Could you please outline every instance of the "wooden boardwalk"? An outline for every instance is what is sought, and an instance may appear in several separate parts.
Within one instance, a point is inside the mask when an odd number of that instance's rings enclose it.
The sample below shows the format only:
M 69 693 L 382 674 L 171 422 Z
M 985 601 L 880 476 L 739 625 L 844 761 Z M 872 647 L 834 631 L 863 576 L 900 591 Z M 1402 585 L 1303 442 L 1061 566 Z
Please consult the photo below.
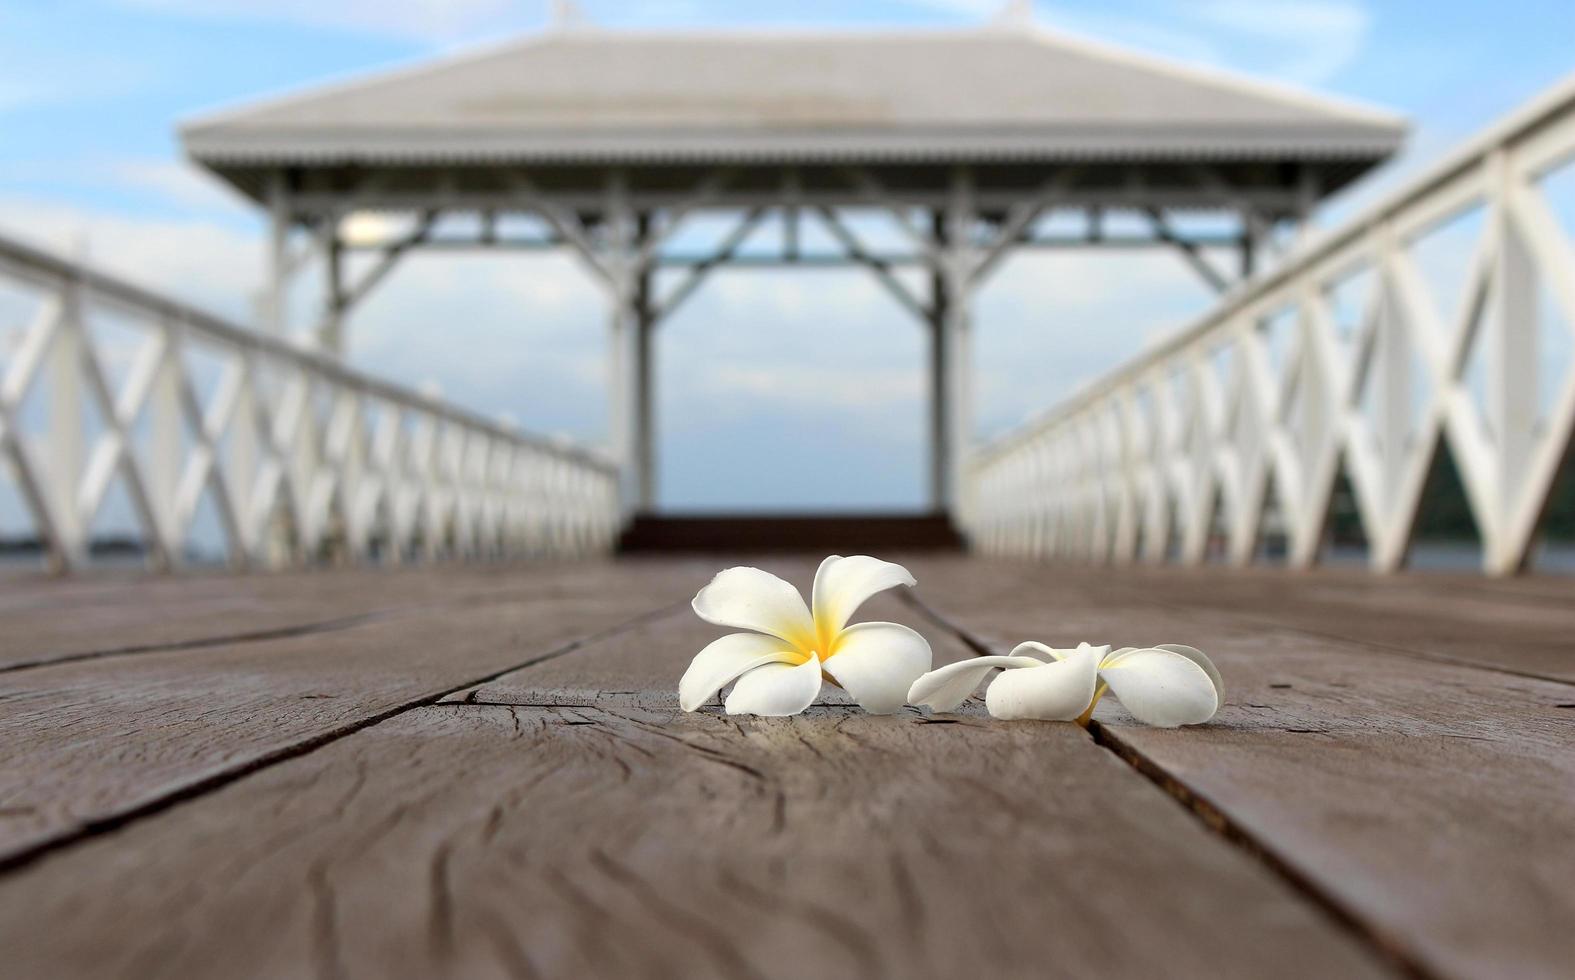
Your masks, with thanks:
M 1228 702 L 1212 725 L 1174 732 L 1137 727 L 1107 698 L 1092 725 L 992 722 L 973 702 L 960 718 L 868 717 L 831 694 L 799 719 L 759 720 L 677 711 L 675 685 L 690 656 L 720 631 L 696 620 L 686 602 L 722 563 L 694 558 L 561 565 L 175 579 L 13 580 L 0 585 L 0 972 L 7 977 L 1317 977 L 1570 977 L 1575 955 L 1575 584 L 1567 581 L 1028 567 L 949 557 L 915 557 L 916 592 L 878 597 L 859 617 L 901 619 L 928 635 L 940 663 L 1022 640 L 1191 643 L 1211 653 L 1225 676 Z M 807 588 L 810 561 L 761 562 Z

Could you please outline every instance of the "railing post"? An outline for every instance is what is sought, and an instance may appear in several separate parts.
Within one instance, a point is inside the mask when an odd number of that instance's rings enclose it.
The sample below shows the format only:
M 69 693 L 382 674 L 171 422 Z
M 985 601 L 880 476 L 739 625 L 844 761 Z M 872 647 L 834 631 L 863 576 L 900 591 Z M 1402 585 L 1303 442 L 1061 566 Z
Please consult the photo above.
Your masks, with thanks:
M 176 503 L 181 480 L 183 414 L 181 388 L 181 341 L 179 324 L 165 320 L 159 327 L 162 343 L 157 367 L 144 410 L 148 415 L 150 434 L 146 469 L 148 488 L 156 526 L 148 529 L 148 533 L 157 536 L 169 561 L 179 564 L 182 549 L 180 517 Z
M 1517 540 L 1510 532 L 1517 503 L 1521 497 L 1531 463 L 1538 412 L 1538 286 L 1533 258 L 1512 217 L 1511 198 L 1515 178 L 1506 149 L 1497 150 L 1489 159 L 1489 191 L 1498 247 L 1490 288 L 1490 301 L 1496 305 L 1495 316 L 1486 317 L 1484 325 L 1492 331 L 1485 339 L 1487 412 L 1496 464 L 1491 482 L 1496 498 L 1492 503 L 1493 525 L 1481 529 L 1484 570 L 1496 576 L 1515 573 L 1528 561 L 1531 539 Z
M 1372 370 L 1376 373 L 1377 395 L 1376 431 L 1379 468 L 1376 490 L 1376 506 L 1370 511 L 1379 514 L 1386 525 L 1400 513 L 1400 500 L 1407 464 L 1415 395 L 1412 380 L 1412 331 L 1419 325 L 1408 323 L 1394 270 L 1401 246 L 1392 225 L 1386 223 L 1377 230 L 1379 259 L 1376 287 L 1381 290 L 1377 307 Z M 1405 562 L 1406 535 L 1388 533 L 1388 527 L 1365 527 L 1369 544 L 1369 562 L 1375 570 L 1387 572 L 1397 570 Z
M 227 458 L 221 463 L 229 473 L 227 483 L 240 532 L 231 558 L 233 564 L 262 565 L 265 558 L 262 547 L 265 530 L 257 514 L 260 443 L 256 402 L 254 356 L 250 350 L 237 351 L 237 385 L 236 402 L 231 419 Z M 222 445 L 218 451 L 226 452 Z
M 83 425 L 85 334 L 82 287 L 74 274 L 62 284 L 60 305 L 48 358 L 48 375 L 46 381 L 50 388 L 47 471 L 57 552 L 52 561 L 61 571 L 85 564 L 88 549 L 86 521 L 77 504 L 85 463 L 85 449 Z

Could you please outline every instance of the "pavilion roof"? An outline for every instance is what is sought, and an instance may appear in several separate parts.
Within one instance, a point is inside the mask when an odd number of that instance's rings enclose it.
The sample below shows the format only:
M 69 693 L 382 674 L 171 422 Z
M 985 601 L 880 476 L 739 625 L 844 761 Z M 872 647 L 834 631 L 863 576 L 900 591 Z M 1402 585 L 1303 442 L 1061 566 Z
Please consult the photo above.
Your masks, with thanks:
M 1363 169 L 1393 153 L 1405 135 L 1404 121 L 1385 112 L 1215 71 L 1198 69 L 1032 28 L 991 26 L 971 29 L 891 32 L 634 32 L 584 28 L 555 30 L 481 50 L 307 90 L 193 120 L 180 133 L 191 157 L 218 170 L 272 166 L 491 164 L 549 165 L 1026 163 L 1066 160 L 1337 160 Z

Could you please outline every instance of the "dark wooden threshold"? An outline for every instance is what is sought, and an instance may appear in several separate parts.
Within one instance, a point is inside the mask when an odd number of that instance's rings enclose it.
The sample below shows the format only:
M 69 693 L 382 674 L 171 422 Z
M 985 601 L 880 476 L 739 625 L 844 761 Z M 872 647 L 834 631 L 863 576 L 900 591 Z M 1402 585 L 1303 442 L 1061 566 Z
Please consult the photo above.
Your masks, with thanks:
M 621 553 L 728 552 L 795 552 L 832 553 L 934 551 L 960 551 L 964 541 L 945 514 L 827 514 L 638 514 L 621 537 L 619 549 Z

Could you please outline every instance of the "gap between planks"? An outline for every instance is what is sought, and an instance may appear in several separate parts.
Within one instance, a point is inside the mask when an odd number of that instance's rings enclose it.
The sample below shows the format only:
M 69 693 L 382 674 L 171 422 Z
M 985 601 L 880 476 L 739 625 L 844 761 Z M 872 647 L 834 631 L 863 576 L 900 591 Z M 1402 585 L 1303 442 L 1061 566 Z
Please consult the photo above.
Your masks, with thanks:
M 444 699 L 519 670 L 566 656 L 593 644 L 671 614 L 688 603 L 669 602 L 603 629 L 593 631 L 546 652 L 466 680 L 436 693 L 397 704 L 385 710 L 329 730 L 310 735 L 219 772 L 195 780 L 142 803 L 107 816 L 84 819 L 80 825 L 0 857 L 0 875 L 12 873 L 73 845 L 103 836 L 202 797 L 257 772 L 306 755 L 410 711 L 445 703 Z
M 1372 953 L 1401 975 L 1419 980 L 1436 980 L 1438 975 L 1408 955 L 1399 944 L 1297 868 L 1201 794 L 1115 734 L 1111 729 L 1092 719 L 1087 729 L 1092 741 L 1108 751 L 1158 787 L 1220 839 L 1251 856 L 1296 893 L 1328 916 L 1332 922 L 1366 946 Z M 900 598 L 940 628 L 948 631 L 979 657 L 999 654 L 981 637 L 905 589 Z
M 1484 660 L 1428 651 L 1342 633 L 1319 630 L 1293 624 L 1281 623 L 1270 618 L 1211 608 L 1210 612 L 1244 625 L 1267 627 L 1313 639 L 1336 641 L 1384 653 L 1425 662 L 1451 665 L 1574 687 L 1575 681 L 1567 677 L 1503 665 Z M 1191 612 L 1196 610 L 1178 602 L 1159 600 L 1150 600 L 1156 608 L 1177 612 Z
M 222 646 L 233 646 L 332 633 L 370 624 L 452 609 L 473 609 L 505 604 L 518 596 L 512 589 L 465 593 L 413 603 L 395 604 L 354 614 L 242 631 L 230 634 L 217 633 L 180 640 L 160 640 L 60 654 L 41 653 L 30 659 L 0 664 L 0 675 L 22 671 L 103 659 L 152 653 L 180 652 Z
M 1146 588 L 1147 582 L 1160 582 L 1166 570 L 1160 570 L 1138 581 L 1102 578 L 1101 587 L 1120 589 L 1126 598 L 1169 612 L 1195 614 L 1201 609 L 1220 620 L 1252 627 L 1267 628 L 1312 639 L 1338 642 L 1419 661 L 1475 669 L 1567 686 L 1575 686 L 1571 676 L 1507 664 L 1488 657 L 1444 653 L 1359 634 L 1352 630 L 1343 631 L 1320 629 L 1306 624 L 1244 611 L 1252 603 L 1249 597 L 1236 596 L 1227 604 L 1214 603 L 1201 606 L 1163 591 L 1167 582 L 1156 588 Z M 1549 593 L 1500 590 L 1493 591 L 1496 603 L 1537 608 L 1569 609 L 1571 596 L 1557 597 Z M 1472 592 L 1462 583 L 1441 579 L 1438 583 L 1428 582 L 1428 589 L 1446 595 L 1481 597 L 1480 592 Z M 1226 584 L 1238 584 L 1242 579 L 1232 576 L 1226 579 Z M 1049 566 L 1029 565 L 1030 570 L 1045 569 Z
M 408 607 L 396 609 L 383 609 L 349 616 L 227 635 L 213 635 L 182 641 L 154 642 L 88 651 L 51 657 L 43 656 L 34 659 L 0 665 L 0 674 L 100 659 L 148 653 L 188 651 L 210 647 L 262 642 L 333 632 L 404 615 Z M 439 608 L 450 603 L 431 604 Z

